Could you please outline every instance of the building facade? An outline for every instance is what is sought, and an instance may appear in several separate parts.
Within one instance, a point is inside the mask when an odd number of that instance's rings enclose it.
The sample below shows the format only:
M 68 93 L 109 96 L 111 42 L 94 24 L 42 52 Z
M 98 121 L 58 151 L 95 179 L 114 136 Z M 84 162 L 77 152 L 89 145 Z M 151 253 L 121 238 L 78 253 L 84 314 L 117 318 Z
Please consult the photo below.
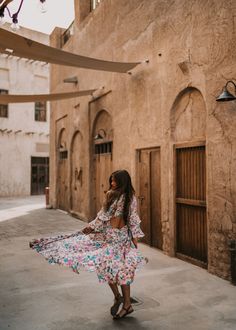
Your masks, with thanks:
M 42 102 L 26 103 L 4 105 L 0 105 L 0 196 L 20 196 L 34 194 L 43 194 L 49 180 L 49 104 Z M 49 93 L 49 67 L 47 63 L 18 58 L 15 56 L 0 54 L 0 93 L 19 94 L 44 94 Z M 49 44 L 49 35 L 23 28 L 18 32 L 22 35 L 45 44 Z
M 163 250 L 167 254 L 192 262 L 223 278 L 230 279 L 230 262 L 229 241 L 236 238 L 236 137 L 235 133 L 236 115 L 236 102 L 217 103 L 216 98 L 227 81 L 236 79 L 235 63 L 236 59 L 236 3 L 232 0 L 226 2 L 219 0 L 175 1 L 149 0 L 125 1 L 97 1 L 92 8 L 90 0 L 77 0 L 75 4 L 74 34 L 63 44 L 59 42 L 64 32 L 57 28 L 51 36 L 51 45 L 78 54 L 106 60 L 126 62 L 143 62 L 127 74 L 113 73 L 52 65 L 51 80 L 51 91 L 56 92 L 69 87 L 62 80 L 77 75 L 79 83 L 73 89 L 98 88 L 93 96 L 52 103 L 51 132 L 50 202 L 52 206 L 66 210 L 87 221 L 92 219 L 101 205 L 108 186 L 108 178 L 111 172 L 118 169 L 128 169 L 135 185 L 146 243 Z

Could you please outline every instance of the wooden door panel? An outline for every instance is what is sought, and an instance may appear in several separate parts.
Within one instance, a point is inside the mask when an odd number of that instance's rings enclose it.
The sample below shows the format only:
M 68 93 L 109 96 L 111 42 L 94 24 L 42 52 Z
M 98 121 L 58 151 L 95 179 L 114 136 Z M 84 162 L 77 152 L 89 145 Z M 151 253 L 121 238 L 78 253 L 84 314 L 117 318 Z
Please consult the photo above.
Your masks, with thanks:
M 44 194 L 46 185 L 46 169 L 45 165 L 39 165 L 38 168 L 38 194 Z
M 145 235 L 143 242 L 155 247 L 162 249 L 162 238 L 161 215 L 161 204 L 160 173 L 160 151 L 159 147 L 154 149 L 148 149 L 140 150 L 139 159 L 139 200 L 140 216 L 142 221 L 141 223 L 141 227 Z
M 45 187 L 48 186 L 49 182 L 49 158 L 47 157 L 32 157 L 31 160 L 31 194 L 34 195 L 44 194 L 45 192 Z
M 160 186 L 161 188 L 160 165 L 160 149 L 157 149 L 150 152 L 150 170 L 151 176 L 150 174 L 151 191 L 150 195 L 151 201 L 150 200 L 151 209 L 150 207 L 151 213 L 151 245 L 157 248 L 162 249 L 163 240 L 162 237 L 161 211 L 161 191 Z
M 177 253 L 186 257 L 200 262 L 204 266 L 207 262 L 207 241 L 206 208 L 206 179 L 205 148 L 204 146 L 195 147 L 180 148 L 176 150 L 176 217 Z
M 73 212 L 80 213 L 82 212 L 83 194 L 83 165 L 82 160 L 83 154 L 82 145 L 82 141 L 80 133 L 77 133 L 74 137 L 72 146 L 71 159 L 71 209 Z
M 108 186 L 108 180 L 110 173 L 107 172 L 108 164 L 107 164 L 110 160 L 110 155 L 105 154 L 101 154 L 100 157 L 100 177 L 99 196 L 99 201 L 98 210 L 102 207 L 104 200 L 106 190 L 107 192 Z
M 67 170 L 67 159 L 60 159 L 58 171 L 58 205 L 59 209 L 66 210 L 68 210 L 67 195 L 67 188 L 68 188 L 66 180 Z
M 100 156 L 99 154 L 95 156 L 95 214 L 97 213 L 100 207 Z
M 65 125 L 64 119 L 63 121 L 59 123 L 59 121 L 56 122 L 58 134 L 57 147 L 57 170 L 56 187 L 57 207 L 60 209 L 67 211 L 69 210 L 69 203 L 70 201 L 68 187 L 69 187 L 68 168 L 68 154 L 66 134 L 66 130 L 64 127 L 62 128 L 58 128 L 63 126 Z
M 151 234 L 150 211 L 150 152 L 145 150 L 143 150 L 140 155 L 139 168 L 139 177 L 140 181 L 139 186 L 139 197 L 138 195 L 140 211 L 140 216 L 142 220 L 141 224 L 141 228 L 145 235 L 145 237 L 141 240 L 144 242 L 150 245 L 151 245 Z
M 99 211 L 104 203 L 105 193 L 109 187 L 109 182 L 108 182 L 110 174 L 112 173 L 112 160 L 110 152 L 105 154 L 99 154 L 95 155 L 95 164 L 94 162 L 95 174 L 95 213 Z
M 177 190 L 176 197 L 195 200 L 206 200 L 206 191 L 205 187 L 206 183 L 205 172 L 205 153 L 201 147 L 196 147 L 194 148 L 177 149 L 177 172 L 176 170 L 177 176 L 176 178 L 177 182 Z M 190 150 L 184 150 L 186 149 L 192 149 Z
M 31 195 L 37 195 L 38 193 L 38 166 L 36 165 L 32 165 L 31 163 Z
M 207 249 L 206 251 L 207 244 L 206 235 L 204 234 L 205 230 L 206 216 L 205 208 L 181 204 L 177 204 L 177 226 L 178 248 L 179 252 L 185 255 L 204 262 L 207 262 Z

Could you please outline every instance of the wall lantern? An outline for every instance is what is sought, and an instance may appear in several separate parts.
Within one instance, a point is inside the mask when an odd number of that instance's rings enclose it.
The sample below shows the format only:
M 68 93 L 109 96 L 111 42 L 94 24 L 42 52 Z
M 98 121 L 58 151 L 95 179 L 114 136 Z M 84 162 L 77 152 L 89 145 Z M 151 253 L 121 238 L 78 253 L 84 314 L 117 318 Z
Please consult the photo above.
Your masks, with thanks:
M 21 10 L 24 0 L 21 0 L 18 8 L 16 12 L 12 14 L 8 6 L 14 0 L 0 0 L 0 26 L 2 26 L 5 22 L 5 16 L 6 12 L 8 15 L 12 20 L 11 29 L 16 31 L 19 30 L 20 27 L 18 23 L 18 16 Z M 39 2 L 41 6 L 41 13 L 45 13 L 46 11 L 46 0 L 39 0 Z
M 236 85 L 231 79 L 229 82 L 228 80 L 226 84 L 223 88 L 221 93 L 216 99 L 216 101 L 220 102 L 224 102 L 236 100 Z M 233 84 L 235 89 L 235 95 L 234 95 L 228 91 L 227 86 L 229 83 Z
M 99 129 L 96 135 L 94 136 L 94 140 L 100 140 L 105 138 L 106 137 L 106 133 L 104 129 Z

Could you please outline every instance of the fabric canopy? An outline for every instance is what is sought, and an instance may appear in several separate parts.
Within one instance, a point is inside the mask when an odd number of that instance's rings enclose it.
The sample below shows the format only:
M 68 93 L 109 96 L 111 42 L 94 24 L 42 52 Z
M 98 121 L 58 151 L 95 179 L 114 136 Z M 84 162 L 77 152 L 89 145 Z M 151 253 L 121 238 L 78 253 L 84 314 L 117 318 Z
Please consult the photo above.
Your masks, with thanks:
M 142 62 L 125 63 L 119 62 L 106 61 L 88 57 L 74 54 L 55 48 L 48 46 L 11 32 L 0 28 L 0 52 L 11 55 L 50 63 L 68 66 L 90 69 L 124 73 L 132 69 L 136 66 Z
M 4 94 L 0 94 L 0 104 L 17 103 L 37 102 L 38 101 L 53 101 L 71 98 L 79 97 L 83 96 L 90 95 L 96 90 L 94 89 L 92 90 L 86 90 L 74 92 L 60 93 L 50 94 L 46 94 L 26 95 L 22 95 Z

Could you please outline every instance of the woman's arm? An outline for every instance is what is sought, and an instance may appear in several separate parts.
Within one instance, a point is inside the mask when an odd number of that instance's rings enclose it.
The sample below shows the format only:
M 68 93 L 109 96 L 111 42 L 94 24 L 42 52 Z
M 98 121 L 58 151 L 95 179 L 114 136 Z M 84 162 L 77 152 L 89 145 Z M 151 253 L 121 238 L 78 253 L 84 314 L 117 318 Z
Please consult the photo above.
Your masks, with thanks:
M 144 234 L 141 229 L 140 226 L 141 221 L 138 214 L 137 207 L 137 200 L 135 196 L 134 195 L 130 206 L 129 226 L 130 232 L 131 230 L 134 245 L 137 245 L 138 239 L 144 236 Z
M 137 247 L 138 249 L 138 238 L 134 238 L 133 236 L 132 241 L 134 245 L 136 249 Z
M 101 211 L 100 211 L 95 219 L 88 224 L 89 225 L 85 227 L 82 231 L 85 235 L 87 235 L 91 233 L 101 231 L 103 227 L 103 222 L 100 218 L 99 220 L 99 215 Z
M 82 231 L 83 234 L 87 235 L 93 232 L 93 229 L 91 227 L 87 226 L 88 227 L 85 227 Z

